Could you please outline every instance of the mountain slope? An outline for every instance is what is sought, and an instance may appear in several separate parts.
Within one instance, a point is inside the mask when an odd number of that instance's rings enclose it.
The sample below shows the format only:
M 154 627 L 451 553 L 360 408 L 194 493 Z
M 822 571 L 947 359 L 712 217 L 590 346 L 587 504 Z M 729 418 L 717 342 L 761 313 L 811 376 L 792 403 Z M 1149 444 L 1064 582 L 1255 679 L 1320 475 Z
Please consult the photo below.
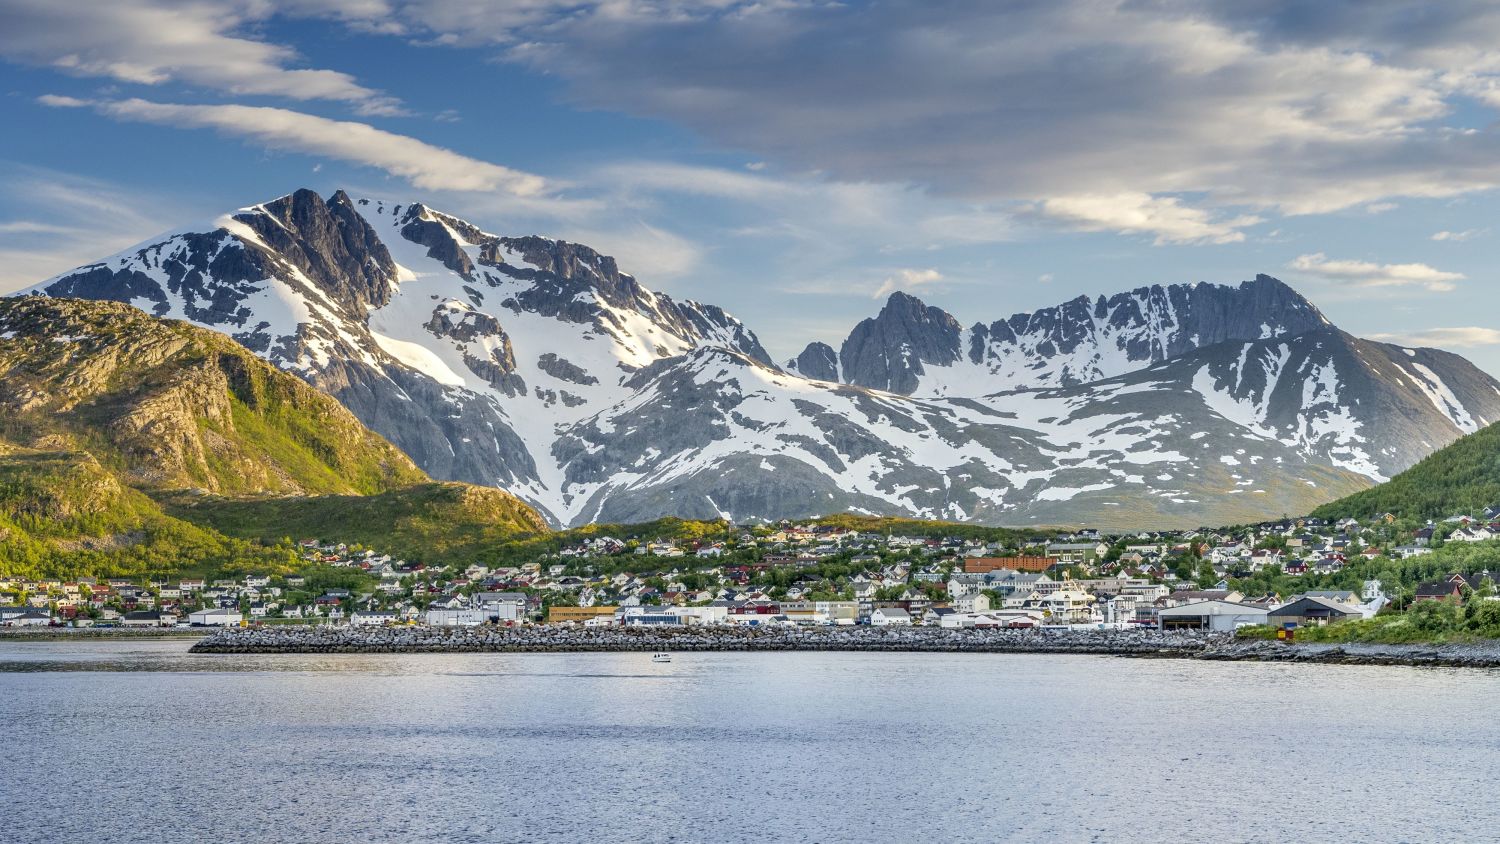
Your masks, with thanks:
M 1388 513 L 1411 519 L 1439 519 L 1459 515 L 1482 516 L 1485 511 L 1500 504 L 1500 423 L 1470 435 L 1431 455 L 1386 483 L 1317 508 L 1312 515 L 1328 519 L 1356 518 L 1368 519 Z
M 400 557 L 434 564 L 469 563 L 522 536 L 548 534 L 547 525 L 533 510 L 507 493 L 495 489 L 455 483 L 432 483 L 366 496 L 333 495 L 304 498 L 227 499 L 214 497 L 180 496 L 168 498 L 162 503 L 169 514 L 230 536 L 272 543 L 281 538 L 335 537 L 344 542 L 361 545 Z
M 364 427 L 343 407 L 299 380 L 274 370 L 228 338 L 184 324 L 161 321 L 122 305 L 34 297 L 0 299 L 0 414 L 0 433 L 12 443 L 35 447 L 83 449 L 124 474 L 133 486 L 168 489 L 195 488 L 226 494 L 370 493 L 423 481 L 426 476 L 402 453 Z
M 291 549 L 259 547 L 163 511 L 156 498 L 176 495 L 233 509 L 293 494 L 310 511 L 332 493 L 346 506 L 366 494 L 383 494 L 388 502 L 432 496 L 433 484 L 405 455 L 367 429 L 336 401 L 273 367 L 224 336 L 180 322 L 162 321 L 118 303 L 35 297 L 0 299 L 0 574 L 110 575 L 182 570 L 183 566 L 279 568 L 296 563 Z M 455 511 L 456 522 L 492 521 L 494 532 L 540 530 L 541 518 L 503 491 L 484 489 L 472 492 L 490 505 Z
M 1455 355 L 1369 343 L 1344 335 L 1288 286 L 1266 276 L 1232 287 L 1203 284 L 1145 288 L 963 328 L 957 318 L 904 294 L 893 295 L 879 316 L 859 324 L 839 350 L 813 343 L 794 361 L 777 368 L 749 328 L 718 308 L 654 293 L 587 246 L 538 237 L 496 235 L 433 208 L 303 191 L 162 237 L 39 285 L 36 292 L 113 299 L 226 332 L 257 354 L 330 394 L 434 477 L 509 488 L 557 525 L 676 516 L 735 519 L 800 517 L 844 510 L 998 524 L 1191 525 L 1254 520 L 1312 507 L 1395 474 L 1437 448 L 1500 417 L 1500 385 Z

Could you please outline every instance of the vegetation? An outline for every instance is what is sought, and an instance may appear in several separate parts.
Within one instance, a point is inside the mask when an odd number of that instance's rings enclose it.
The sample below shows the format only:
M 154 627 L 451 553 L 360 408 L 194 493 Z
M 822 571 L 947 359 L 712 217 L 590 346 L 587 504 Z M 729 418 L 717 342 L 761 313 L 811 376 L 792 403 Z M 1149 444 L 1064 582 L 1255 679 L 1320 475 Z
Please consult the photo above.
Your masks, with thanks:
M 402 452 L 366 428 L 335 400 L 261 360 L 230 338 L 182 323 L 160 320 L 124 304 L 35 297 L 0 299 L 0 576 L 56 577 L 276 573 L 301 567 L 293 548 L 281 540 L 292 529 L 319 537 L 359 528 L 374 541 L 392 538 L 436 544 L 439 554 L 545 528 L 537 515 L 518 500 L 495 490 L 433 484 Z M 204 519 L 185 519 L 162 508 L 189 489 L 239 497 L 240 518 L 223 517 L 228 525 L 244 524 L 256 513 L 279 516 L 290 524 L 273 532 L 243 530 L 231 536 Z M 364 504 L 359 495 L 386 496 Z
M 1440 519 L 1459 514 L 1475 514 L 1500 502 L 1500 425 L 1494 425 L 1466 437 L 1435 453 L 1386 483 L 1318 508 L 1312 515 L 1327 519 L 1355 518 L 1365 519 L 1389 513 L 1406 520 Z
M 546 524 L 529 506 L 500 490 L 457 484 L 432 483 L 366 496 L 329 496 L 264 499 L 240 499 L 178 495 L 161 499 L 165 509 L 174 516 L 233 537 L 271 544 L 305 538 L 329 538 L 409 559 L 440 565 L 472 562 L 482 556 L 496 556 L 500 549 L 543 543 L 550 537 Z

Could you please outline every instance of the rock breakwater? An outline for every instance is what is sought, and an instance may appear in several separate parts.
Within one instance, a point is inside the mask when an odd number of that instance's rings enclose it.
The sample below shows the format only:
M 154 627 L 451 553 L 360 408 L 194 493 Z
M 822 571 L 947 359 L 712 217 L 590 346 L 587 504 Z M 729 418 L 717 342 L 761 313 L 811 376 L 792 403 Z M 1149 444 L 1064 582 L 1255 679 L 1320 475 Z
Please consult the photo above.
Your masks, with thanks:
M 1143 656 L 1190 656 L 1229 640 L 1226 635 L 1190 632 L 1162 633 L 1154 631 L 1089 631 L 1079 632 L 870 627 L 812 628 L 790 627 L 644 627 L 572 628 L 550 626 L 442 628 L 440 627 L 294 627 L 225 629 L 197 643 L 192 650 L 201 653 L 559 652 L 754 651 L 861 651 L 1109 654 Z
M 1443 667 L 1500 668 L 1500 641 L 1434 645 L 1329 644 L 1240 641 L 1228 634 L 1187 631 L 1165 633 L 1152 630 L 1104 631 L 978 630 L 969 629 L 841 627 L 837 628 L 708 626 L 704 627 L 636 627 L 580 628 L 541 625 L 506 628 L 488 627 L 315 627 L 233 628 L 213 632 L 192 647 L 193 653 L 244 654 L 287 653 L 429 653 L 692 652 L 821 651 L 1055 654 L 1110 655 L 1143 658 L 1189 658 L 1206 660 Z

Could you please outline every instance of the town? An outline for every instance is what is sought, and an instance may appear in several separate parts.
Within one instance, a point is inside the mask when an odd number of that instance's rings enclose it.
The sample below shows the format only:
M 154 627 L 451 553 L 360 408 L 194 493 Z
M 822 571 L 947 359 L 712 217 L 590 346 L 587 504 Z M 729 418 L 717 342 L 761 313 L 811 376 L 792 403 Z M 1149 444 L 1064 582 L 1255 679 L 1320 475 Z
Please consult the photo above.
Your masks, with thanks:
M 955 628 L 1236 630 L 1247 626 L 1306 627 L 1372 617 L 1428 600 L 1494 597 L 1491 565 L 1500 570 L 1500 508 L 1410 527 L 1389 514 L 1369 522 L 1292 519 L 1237 529 L 1106 536 L 1091 530 L 1052 534 L 991 530 L 1005 539 L 872 531 L 835 523 L 722 526 L 718 534 L 691 538 L 626 539 L 591 535 L 522 564 L 434 567 L 331 541 L 304 539 L 297 544 L 306 567 L 301 572 L 214 578 L 0 579 L 0 626 L 162 628 L 291 624 L 472 626 L 544 623 L 579 625 L 920 625 Z

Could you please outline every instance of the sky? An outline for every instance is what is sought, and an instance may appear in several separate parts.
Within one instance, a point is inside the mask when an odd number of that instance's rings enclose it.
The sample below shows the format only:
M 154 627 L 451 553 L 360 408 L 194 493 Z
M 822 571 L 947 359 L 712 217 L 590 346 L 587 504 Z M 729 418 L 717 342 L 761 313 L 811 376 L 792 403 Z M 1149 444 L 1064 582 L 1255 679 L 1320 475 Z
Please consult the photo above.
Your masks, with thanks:
M 814 339 L 836 344 L 897 289 L 947 309 L 965 324 L 1155 283 L 1236 283 L 1264 272 L 1293 284 L 1342 328 L 1363 337 L 1452 349 L 1500 376 L 1497 262 L 1500 246 L 1500 8 L 1491 2 L 1379 0 L 920 0 L 866 3 L 819 0 L 183 0 L 113 0 L 80 10 L 58 0 L 0 0 L 0 293 L 22 288 L 150 237 L 303 188 L 430 204 L 501 235 L 545 234 L 595 246 L 652 289 L 723 306 L 744 320 L 780 360 Z

